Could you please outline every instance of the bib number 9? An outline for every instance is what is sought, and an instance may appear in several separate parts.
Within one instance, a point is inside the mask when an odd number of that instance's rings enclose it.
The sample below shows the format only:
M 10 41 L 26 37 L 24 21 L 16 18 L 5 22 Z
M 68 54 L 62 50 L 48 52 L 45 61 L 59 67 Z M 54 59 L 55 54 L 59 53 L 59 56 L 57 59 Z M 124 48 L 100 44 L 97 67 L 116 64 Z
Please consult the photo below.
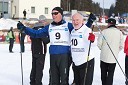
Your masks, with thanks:
M 56 37 L 56 39 L 60 39 L 61 35 L 58 31 L 55 35 Z

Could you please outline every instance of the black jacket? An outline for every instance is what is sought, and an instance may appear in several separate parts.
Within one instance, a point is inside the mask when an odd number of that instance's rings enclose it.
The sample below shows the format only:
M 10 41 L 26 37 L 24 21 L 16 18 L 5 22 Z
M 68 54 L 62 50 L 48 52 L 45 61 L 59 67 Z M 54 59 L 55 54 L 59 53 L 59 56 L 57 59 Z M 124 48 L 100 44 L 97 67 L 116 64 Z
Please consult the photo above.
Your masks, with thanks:
M 47 49 L 47 45 L 50 41 L 48 37 L 46 35 L 45 37 L 39 38 L 34 38 L 30 37 L 31 41 L 31 46 L 32 54 L 46 54 Z M 36 27 L 32 28 L 38 30 L 40 27 Z

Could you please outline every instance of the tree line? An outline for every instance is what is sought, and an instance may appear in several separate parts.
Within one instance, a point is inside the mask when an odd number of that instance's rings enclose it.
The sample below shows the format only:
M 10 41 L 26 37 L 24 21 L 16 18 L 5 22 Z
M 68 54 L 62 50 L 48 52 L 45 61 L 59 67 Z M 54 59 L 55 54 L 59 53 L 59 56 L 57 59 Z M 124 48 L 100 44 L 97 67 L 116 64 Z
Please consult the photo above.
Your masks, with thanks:
M 120 15 L 124 13 L 128 13 L 128 0 L 116 0 L 115 7 L 113 9 L 114 13 L 118 14 L 116 15 L 120 14 Z
M 103 8 L 101 8 L 99 3 L 98 2 L 94 2 L 91 0 L 61 0 L 61 7 L 62 7 L 64 11 L 69 11 L 73 10 L 86 11 L 92 12 L 98 15 L 102 15 L 103 13 Z M 128 0 L 116 0 L 115 3 L 116 4 L 112 4 L 109 9 L 104 9 L 105 15 L 109 16 L 113 13 L 115 13 L 117 16 L 120 12 L 120 14 L 124 13 L 128 13 Z
M 96 3 L 91 0 L 61 0 L 61 7 L 62 7 L 64 11 L 69 11 L 74 10 L 85 11 L 94 12 L 96 14 L 100 14 L 102 12 L 102 8 L 101 8 L 99 3 Z

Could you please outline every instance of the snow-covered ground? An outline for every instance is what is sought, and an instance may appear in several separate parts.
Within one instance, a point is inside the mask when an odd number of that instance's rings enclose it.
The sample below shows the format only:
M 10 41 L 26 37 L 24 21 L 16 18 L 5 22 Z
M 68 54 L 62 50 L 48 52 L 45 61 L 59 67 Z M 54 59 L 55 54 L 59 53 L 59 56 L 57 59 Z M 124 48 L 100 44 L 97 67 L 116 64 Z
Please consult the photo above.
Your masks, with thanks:
M 0 44 L 0 85 L 22 85 L 21 72 L 21 56 L 19 52 L 20 52 L 20 45 L 18 44 L 14 44 L 14 48 L 13 49 L 14 53 L 9 53 L 8 48 L 9 44 Z M 32 62 L 30 44 L 25 44 L 25 53 L 22 54 L 23 64 L 23 73 L 24 85 L 29 85 L 29 80 L 30 82 L 29 78 L 31 67 L 31 62 Z M 100 59 L 99 61 L 100 55 L 99 57 L 100 53 L 100 52 L 96 45 L 95 46 L 95 64 L 94 77 L 93 84 L 91 85 L 101 85 L 100 72 Z M 116 66 L 114 78 L 113 83 L 113 85 L 125 85 L 125 78 L 123 74 L 118 65 L 118 63 Z M 43 80 L 42 78 L 43 85 L 48 85 L 49 81 L 49 53 L 47 53 L 45 61 L 44 73 Z M 124 72 L 124 65 L 125 55 L 122 50 L 119 54 L 119 56 L 118 60 L 120 64 L 123 69 Z M 72 67 L 70 70 L 69 83 L 71 84 L 73 80 L 73 76 Z
M 0 85 L 22 85 L 21 69 L 21 56 L 19 52 L 20 52 L 20 45 L 18 44 L 14 44 L 14 48 L 13 49 L 14 53 L 9 53 L 8 49 L 9 45 L 10 44 L 0 44 Z M 31 69 L 32 58 L 31 57 L 31 49 L 30 44 L 25 44 L 25 53 L 22 54 L 23 64 L 23 73 L 24 85 L 29 85 L 29 77 Z M 95 65 L 94 76 L 93 85 L 101 85 L 100 72 L 100 52 L 95 43 Z M 116 85 L 125 85 L 125 78 L 121 70 L 117 64 L 116 66 L 114 78 L 113 84 Z M 43 84 L 44 85 L 48 85 L 49 81 L 49 52 L 47 52 L 44 70 L 44 75 L 42 80 Z M 10 29 L 11 26 L 15 28 L 16 28 L 16 26 L 17 22 L 10 19 L 0 19 L 0 29 Z M 123 69 L 123 71 L 125 70 L 124 67 L 125 54 L 123 53 L 123 49 L 119 54 L 119 56 L 118 60 L 120 64 Z M 71 84 L 73 80 L 73 76 L 72 67 L 70 70 L 69 83 Z M 128 24 L 119 24 L 119 26 L 127 26 Z M 98 25 L 106 25 L 106 23 L 98 23 Z
M 27 23 L 25 22 L 33 24 L 39 21 L 35 20 L 36 21 L 32 20 L 33 21 L 29 20 L 31 21 L 26 20 L 22 20 L 21 18 L 21 20 L 17 20 L 9 19 L 1 18 L 0 21 L 0 30 L 6 30 L 4 29 L 9 30 L 11 28 L 9 27 L 17 28 L 17 25 L 18 21 L 21 21 L 23 23 Z M 128 27 L 128 24 L 126 23 L 122 24 L 117 24 L 117 26 L 123 26 Z M 97 25 L 99 25 L 106 26 L 107 24 L 108 23 L 103 23 L 97 22 Z M 70 18 L 68 16 L 68 19 L 65 19 L 70 22 L 71 22 Z M 95 25 L 96 23 L 92 23 Z
M 11 29 L 10 28 L 10 27 L 17 28 L 17 21 L 11 19 L 7 19 L 1 18 L 0 21 L 0 30 L 6 29 L 7 30 Z

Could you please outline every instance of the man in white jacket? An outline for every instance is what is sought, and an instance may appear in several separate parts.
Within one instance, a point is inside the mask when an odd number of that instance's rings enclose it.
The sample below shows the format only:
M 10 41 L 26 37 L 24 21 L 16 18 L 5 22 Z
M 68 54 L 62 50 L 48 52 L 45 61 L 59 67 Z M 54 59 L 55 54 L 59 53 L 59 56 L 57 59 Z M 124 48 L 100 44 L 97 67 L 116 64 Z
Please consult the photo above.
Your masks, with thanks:
M 84 21 L 82 15 L 78 13 L 75 13 L 72 17 L 72 23 L 74 27 L 74 28 L 71 32 L 71 50 L 73 63 L 73 67 L 74 77 L 75 85 L 92 85 L 93 78 L 94 68 L 94 54 L 93 52 L 95 51 L 92 51 L 94 46 L 93 43 L 90 50 L 90 55 L 88 60 L 88 56 L 89 46 L 90 42 L 94 42 L 95 36 L 92 32 L 91 34 L 91 30 L 92 29 L 88 28 L 87 24 L 84 24 Z M 88 63 L 88 67 L 87 65 Z M 95 21 L 95 18 L 94 19 Z
M 101 51 L 100 56 L 100 61 L 101 75 L 102 85 L 112 85 L 113 83 L 113 79 L 116 63 L 116 59 L 114 58 L 118 58 L 118 54 L 119 52 L 123 47 L 123 36 L 122 32 L 118 29 L 117 28 L 115 25 L 116 25 L 116 20 L 112 18 L 109 18 L 108 21 L 108 28 L 102 31 L 102 35 L 101 33 L 98 37 L 98 40 L 97 45 Z M 105 40 L 104 38 L 105 36 Z M 111 50 L 109 49 L 111 48 Z M 113 51 L 113 55 L 112 53 Z M 109 47 L 110 45 L 110 48 Z

